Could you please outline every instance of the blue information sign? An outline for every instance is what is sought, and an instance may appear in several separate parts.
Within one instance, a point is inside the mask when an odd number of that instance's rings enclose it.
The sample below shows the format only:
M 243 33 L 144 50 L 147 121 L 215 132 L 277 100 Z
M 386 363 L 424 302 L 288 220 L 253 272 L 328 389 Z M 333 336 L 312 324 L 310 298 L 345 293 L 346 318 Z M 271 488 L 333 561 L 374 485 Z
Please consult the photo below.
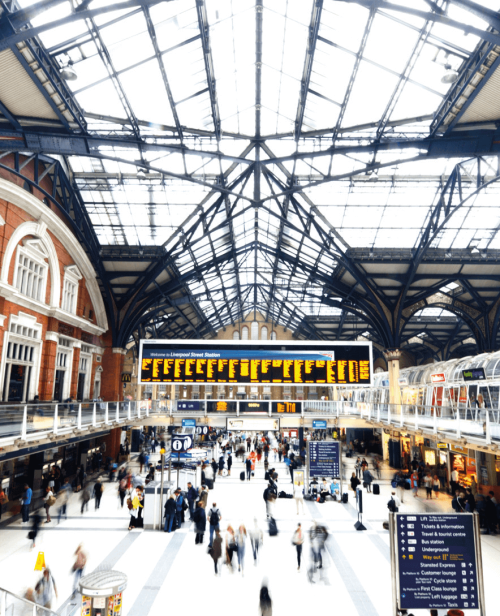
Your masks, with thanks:
M 401 609 L 479 609 L 475 540 L 473 514 L 396 514 L 397 556 L 399 567 L 399 600 Z
M 325 420 L 313 420 L 313 429 L 326 429 L 327 427 L 327 421 Z
M 309 476 L 340 477 L 340 441 L 309 441 Z
M 182 427 L 191 427 L 195 428 L 196 426 L 196 420 L 194 419 L 182 419 Z
M 197 411 L 200 410 L 200 401 L 178 401 L 177 404 L 177 410 L 193 410 Z

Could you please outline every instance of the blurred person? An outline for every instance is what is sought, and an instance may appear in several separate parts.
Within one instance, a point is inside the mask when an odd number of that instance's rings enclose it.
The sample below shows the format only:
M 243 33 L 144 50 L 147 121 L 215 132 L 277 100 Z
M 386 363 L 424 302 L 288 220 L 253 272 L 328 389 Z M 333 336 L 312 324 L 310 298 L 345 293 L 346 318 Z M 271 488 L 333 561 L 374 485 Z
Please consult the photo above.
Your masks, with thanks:
M 203 501 L 206 509 L 207 506 L 208 496 L 209 492 L 208 488 L 206 485 L 202 485 L 202 488 L 200 494 L 199 499 L 202 503 Z
M 247 534 L 246 528 L 243 524 L 239 526 L 238 532 L 236 536 L 237 549 L 238 565 L 238 571 L 241 571 L 243 574 L 244 566 L 244 559 L 245 555 Z
M 88 512 L 88 504 L 90 500 L 90 492 L 87 486 L 81 492 L 81 514 L 83 514 L 84 510 L 85 507 Z
M 67 519 L 67 505 L 69 498 L 70 491 L 71 487 L 70 487 L 68 479 L 65 479 L 62 487 L 57 496 L 56 500 L 58 505 L 58 523 L 59 525 L 63 516 Z
M 226 547 L 226 562 L 232 572 L 232 559 L 235 552 L 237 552 L 237 545 L 234 530 L 231 525 L 228 525 L 226 533 L 225 543 Z
M 438 499 L 439 497 L 440 486 L 440 482 L 439 478 L 437 474 L 435 474 L 432 480 L 432 490 L 433 488 L 435 498 Z
M 127 481 L 126 477 L 121 477 L 123 478 L 119 481 L 118 488 L 118 494 L 120 501 L 121 507 L 123 510 L 124 504 L 124 500 L 126 495 L 127 489 Z
M 355 472 L 353 472 L 351 477 L 350 480 L 351 489 L 355 492 L 356 492 L 357 486 L 361 483 Z
M 250 539 L 253 552 L 254 564 L 257 565 L 258 553 L 260 547 L 263 543 L 263 531 L 259 528 L 258 523 L 256 518 L 254 518 L 254 526 L 249 532 Z
M 78 584 L 83 574 L 84 569 L 86 565 L 87 560 L 87 556 L 83 549 L 82 543 L 77 548 L 74 554 L 76 558 L 74 563 L 72 569 L 75 575 L 73 585 L 73 595 L 75 595 L 78 589 Z
M 247 457 L 245 464 L 245 465 L 247 480 L 250 480 L 251 478 L 252 465 L 252 461 L 250 457 Z
M 193 486 L 191 482 L 188 482 L 187 485 L 188 490 L 186 495 L 188 503 L 190 514 L 190 520 L 193 520 L 193 515 L 194 513 L 196 500 L 198 499 L 198 491 Z
M 206 514 L 203 502 L 198 502 L 197 507 L 193 515 L 193 520 L 195 524 L 195 529 L 196 535 L 195 540 L 195 544 L 203 544 L 203 540 L 206 529 L 206 523 L 207 521 Z
M 99 477 L 94 485 L 93 492 L 93 493 L 95 501 L 95 510 L 99 509 L 103 491 L 104 488 Z
M 176 506 L 176 517 L 177 527 L 180 529 L 182 525 L 183 506 L 184 498 L 182 491 L 180 487 L 178 487 L 174 494 L 175 494 Z
M 374 478 L 370 471 L 366 468 L 363 472 L 363 485 L 366 489 L 368 493 L 371 493 L 371 484 Z
M 50 610 L 54 592 L 57 599 L 58 595 L 55 581 L 50 570 L 47 566 L 43 572 L 42 576 L 36 585 L 35 590 L 37 597 L 37 603 Z
M 418 497 L 418 493 L 419 481 L 418 473 L 415 469 L 411 475 L 410 479 L 411 483 L 411 490 L 412 488 L 414 498 Z
M 41 517 L 37 510 L 31 517 L 32 525 L 31 530 L 28 534 L 28 539 L 32 541 L 31 550 L 35 547 L 36 542 L 36 538 L 38 534 L 41 522 Z
M 215 575 L 220 575 L 221 571 L 218 567 L 218 563 L 222 555 L 222 538 L 220 534 L 220 530 L 218 528 L 215 532 L 215 537 L 213 540 L 212 546 L 210 548 L 209 553 L 212 558 L 214 562 Z
M 298 565 L 297 570 L 300 570 L 301 564 L 301 559 L 303 544 L 305 539 L 303 531 L 300 523 L 299 523 L 293 535 L 292 542 L 296 548 L 297 556 L 297 563 Z
M 267 584 L 268 583 L 264 581 L 260 591 L 259 598 L 259 608 L 262 616 L 272 616 L 272 602 Z
M 228 456 L 227 460 L 227 464 L 228 476 L 232 475 L 231 474 L 231 469 L 233 462 L 231 451 L 230 450 Z

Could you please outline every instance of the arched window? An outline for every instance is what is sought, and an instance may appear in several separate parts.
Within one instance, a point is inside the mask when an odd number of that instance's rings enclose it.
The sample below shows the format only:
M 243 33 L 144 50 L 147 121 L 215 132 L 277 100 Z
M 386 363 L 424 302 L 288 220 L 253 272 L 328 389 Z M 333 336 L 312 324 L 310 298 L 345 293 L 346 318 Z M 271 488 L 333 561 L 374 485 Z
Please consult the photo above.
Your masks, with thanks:
M 233 340 L 239 340 L 240 338 L 240 336 L 239 331 L 235 330 L 233 333 Z
M 267 326 L 263 326 L 261 329 L 261 340 L 267 340 L 268 338 L 268 330 Z
M 258 337 L 259 331 L 259 325 L 257 321 L 253 321 L 251 325 L 251 339 L 253 340 L 257 340 L 260 338 Z
M 243 326 L 245 327 L 242 327 L 242 340 L 248 340 L 249 338 L 249 331 L 247 326 Z
M 272 330 L 270 339 L 273 340 L 277 340 L 277 336 L 275 331 L 273 331 Z

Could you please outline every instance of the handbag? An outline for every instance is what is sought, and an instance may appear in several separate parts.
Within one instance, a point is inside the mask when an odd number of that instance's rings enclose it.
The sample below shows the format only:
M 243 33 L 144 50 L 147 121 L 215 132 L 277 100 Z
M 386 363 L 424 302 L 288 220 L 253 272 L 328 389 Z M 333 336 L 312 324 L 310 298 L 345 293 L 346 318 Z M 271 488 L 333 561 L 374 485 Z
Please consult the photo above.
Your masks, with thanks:
M 132 510 L 133 508 L 133 504 L 131 498 L 129 498 L 131 497 L 127 498 L 127 506 L 129 510 Z
M 47 503 L 45 503 L 49 506 L 53 506 L 56 502 L 56 500 L 54 496 L 50 496 L 47 500 Z

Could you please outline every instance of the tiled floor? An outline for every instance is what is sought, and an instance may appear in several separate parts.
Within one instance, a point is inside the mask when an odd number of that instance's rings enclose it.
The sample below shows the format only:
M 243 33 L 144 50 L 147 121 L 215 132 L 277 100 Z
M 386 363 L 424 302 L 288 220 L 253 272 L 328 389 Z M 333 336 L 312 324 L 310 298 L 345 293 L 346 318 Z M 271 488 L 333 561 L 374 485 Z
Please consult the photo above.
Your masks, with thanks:
M 73 553 L 81 541 L 88 554 L 87 573 L 99 566 L 111 567 L 128 575 L 128 587 L 124 594 L 124 616 L 143 616 L 170 613 L 194 614 L 199 611 L 204 616 L 254 615 L 258 613 L 258 594 L 263 579 L 267 578 L 274 603 L 273 616 L 308 613 L 330 606 L 333 613 L 367 616 L 391 616 L 391 576 L 389 554 L 389 534 L 381 526 L 388 516 L 386 504 L 390 494 L 389 472 L 383 474 L 380 495 L 367 494 L 364 499 L 366 532 L 357 532 L 354 528 L 356 514 L 352 492 L 348 506 L 329 501 L 324 504 L 307 502 L 305 514 L 297 515 L 294 500 L 278 499 L 275 512 L 280 533 L 277 537 L 268 537 L 265 516 L 263 466 L 257 467 L 256 476 L 249 482 L 239 480 L 240 467 L 235 465 L 231 477 L 219 478 L 209 499 L 209 505 L 215 500 L 223 516 L 222 524 L 253 526 L 254 517 L 266 534 L 258 565 L 254 565 L 249 541 L 246 550 L 244 575 L 223 568 L 221 577 L 215 577 L 211 558 L 206 553 L 208 532 L 203 546 L 195 545 L 193 532 L 188 522 L 181 531 L 171 534 L 155 531 L 129 531 L 127 510 L 118 507 L 117 484 L 106 484 L 100 510 L 95 511 L 92 502 L 88 512 L 81 516 L 78 495 L 72 495 L 67 519 L 57 526 L 55 511 L 52 524 L 45 525 L 35 550 L 29 551 L 28 528 L 16 523 L 0 530 L 0 586 L 22 595 L 27 586 L 34 586 L 39 574 L 33 571 L 38 551 L 43 551 L 57 583 L 59 594 L 55 607 L 62 606 L 71 594 Z M 303 566 L 299 572 L 291 536 L 299 520 L 307 531 L 313 519 L 321 520 L 329 528 L 330 536 L 323 575 L 313 586 L 307 580 L 308 546 L 304 545 Z M 487 614 L 498 613 L 497 587 L 500 570 L 500 537 L 482 537 Z M 406 491 L 402 511 L 451 511 L 449 498 L 444 496 L 437 502 L 414 499 Z M 277 465 L 280 489 L 291 492 L 290 480 L 283 465 Z M 347 477 L 353 463 L 348 459 Z

